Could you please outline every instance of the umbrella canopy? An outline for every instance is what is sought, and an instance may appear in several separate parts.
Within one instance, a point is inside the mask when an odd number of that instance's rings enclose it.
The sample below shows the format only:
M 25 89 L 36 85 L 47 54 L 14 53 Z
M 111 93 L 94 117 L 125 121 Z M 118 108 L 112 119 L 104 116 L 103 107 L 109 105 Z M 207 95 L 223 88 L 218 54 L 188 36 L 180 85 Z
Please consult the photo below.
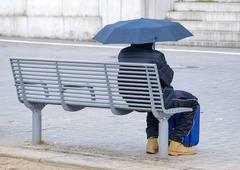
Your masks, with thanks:
M 104 44 L 139 44 L 159 42 L 166 41 L 177 41 L 184 38 L 191 36 L 193 36 L 186 28 L 179 23 L 178 22 L 174 22 L 167 20 L 149 19 L 145 18 L 142 18 L 138 19 L 130 20 L 115 22 L 117 23 L 107 25 L 98 32 L 93 38 L 93 39 L 98 41 Z

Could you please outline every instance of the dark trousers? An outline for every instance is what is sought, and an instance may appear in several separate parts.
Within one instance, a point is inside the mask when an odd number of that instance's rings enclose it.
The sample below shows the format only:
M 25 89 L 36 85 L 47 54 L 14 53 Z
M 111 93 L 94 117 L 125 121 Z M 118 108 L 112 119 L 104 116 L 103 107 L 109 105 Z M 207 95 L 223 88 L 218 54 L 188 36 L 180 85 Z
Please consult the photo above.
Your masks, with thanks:
M 170 139 L 181 143 L 191 130 L 194 124 L 195 117 L 198 104 L 197 98 L 190 93 L 183 91 L 179 90 L 175 90 L 174 92 L 174 96 L 172 100 L 172 106 L 169 108 L 180 107 L 190 107 L 194 110 L 191 112 L 187 112 L 181 113 L 178 121 L 174 129 L 171 133 L 170 138 Z M 158 119 L 156 119 L 152 113 L 153 112 L 149 112 L 147 115 L 147 129 L 146 127 L 147 138 L 154 137 L 158 137 L 158 126 L 159 122 Z

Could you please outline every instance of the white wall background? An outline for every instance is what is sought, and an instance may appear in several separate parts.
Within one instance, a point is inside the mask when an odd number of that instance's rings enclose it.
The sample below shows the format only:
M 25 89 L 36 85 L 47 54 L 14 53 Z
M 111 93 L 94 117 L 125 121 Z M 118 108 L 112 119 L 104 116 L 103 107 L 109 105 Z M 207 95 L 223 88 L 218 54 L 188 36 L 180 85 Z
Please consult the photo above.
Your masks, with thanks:
M 43 38 L 54 38 L 67 39 L 86 40 L 90 40 L 101 28 L 107 24 L 116 22 L 117 21 L 144 17 L 157 18 L 164 18 L 166 7 L 162 6 L 163 0 L 0 0 L 0 35 L 9 36 L 34 37 Z M 164 7 L 164 9 L 160 8 Z

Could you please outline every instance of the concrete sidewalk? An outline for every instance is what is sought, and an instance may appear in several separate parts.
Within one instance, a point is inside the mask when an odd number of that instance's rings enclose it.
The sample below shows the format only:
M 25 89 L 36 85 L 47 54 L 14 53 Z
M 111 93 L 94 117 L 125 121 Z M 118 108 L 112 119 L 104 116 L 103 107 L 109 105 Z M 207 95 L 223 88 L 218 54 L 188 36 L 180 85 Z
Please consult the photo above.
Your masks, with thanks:
M 103 109 L 87 108 L 77 112 L 66 112 L 59 106 L 53 106 L 49 105 L 44 108 L 42 118 L 43 136 L 44 144 L 36 146 L 31 145 L 31 111 L 18 101 L 9 62 L 9 57 L 54 58 L 88 60 L 106 60 L 117 61 L 117 56 L 120 50 L 124 46 L 104 46 L 94 43 L 85 43 L 51 40 L 41 40 L 15 39 L 15 41 L 7 41 L 14 39 L 0 37 L 0 104 L 0 156 L 6 156 L 19 157 L 34 160 L 81 166 L 95 167 L 105 169 L 215 169 L 234 170 L 240 168 L 240 147 L 238 147 L 240 140 L 240 118 L 239 113 L 240 107 L 239 103 L 240 97 L 240 49 L 204 48 L 177 47 L 167 46 L 157 46 L 157 49 L 165 53 L 168 64 L 174 68 L 175 74 L 173 85 L 176 89 L 182 89 L 190 92 L 197 96 L 201 105 L 201 125 L 200 142 L 197 148 L 199 152 L 195 155 L 189 156 L 171 157 L 162 160 L 158 158 L 158 155 L 149 155 L 145 153 L 146 137 L 145 133 L 146 123 L 146 114 L 135 112 L 125 116 L 118 116 L 114 115 L 107 109 Z M 22 43 L 18 41 L 28 41 L 28 43 Z M 32 43 L 37 41 L 41 43 Z

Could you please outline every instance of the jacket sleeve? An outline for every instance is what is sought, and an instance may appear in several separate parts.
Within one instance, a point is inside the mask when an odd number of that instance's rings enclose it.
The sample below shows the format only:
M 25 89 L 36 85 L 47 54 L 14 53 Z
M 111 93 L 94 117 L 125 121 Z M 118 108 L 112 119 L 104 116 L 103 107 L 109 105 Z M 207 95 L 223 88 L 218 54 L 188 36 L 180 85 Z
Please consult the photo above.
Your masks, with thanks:
M 153 62 L 157 64 L 159 76 L 160 78 L 161 84 L 163 88 L 170 85 L 173 79 L 174 73 L 174 72 L 171 68 L 167 63 L 165 59 L 165 58 L 164 54 L 160 52 L 156 52 L 154 57 L 153 57 L 155 61 Z

